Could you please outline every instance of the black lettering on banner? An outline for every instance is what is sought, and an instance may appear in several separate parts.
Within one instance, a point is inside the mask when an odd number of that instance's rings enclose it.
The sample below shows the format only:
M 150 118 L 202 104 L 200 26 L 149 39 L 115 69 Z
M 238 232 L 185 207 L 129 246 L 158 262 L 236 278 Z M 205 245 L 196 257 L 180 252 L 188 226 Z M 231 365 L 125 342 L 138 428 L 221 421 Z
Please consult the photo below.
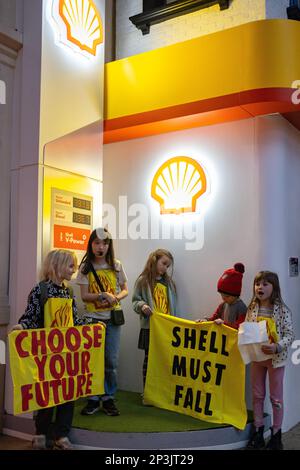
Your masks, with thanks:
M 200 370 L 200 366 L 201 362 L 200 359 L 191 358 L 190 363 L 190 377 L 194 380 L 198 378 L 199 376 Z
M 207 338 L 206 339 L 208 332 L 207 330 L 200 330 L 200 335 L 198 349 L 204 351 L 205 351 L 206 347 L 205 346 Z
M 211 366 L 211 362 L 206 360 L 203 366 L 204 371 L 206 375 L 204 376 L 202 376 L 202 382 L 206 383 L 210 381 L 211 377 L 211 375 L 209 369 Z
M 190 350 L 198 349 L 200 351 L 208 351 L 209 353 L 220 354 L 228 357 L 230 353 L 227 349 L 227 337 L 224 333 L 220 335 L 220 331 L 200 330 L 189 328 L 182 329 L 177 325 L 173 330 L 172 346 L 177 348 L 180 346 Z M 212 379 L 218 387 L 222 384 L 223 372 L 227 367 L 225 364 L 217 363 L 207 360 L 203 362 L 200 354 L 196 354 L 196 357 L 183 356 L 177 355 L 173 355 L 172 376 L 187 377 L 194 381 L 197 379 L 204 384 L 209 383 Z M 211 408 L 212 394 L 201 390 L 196 390 L 192 387 L 187 387 L 180 385 L 175 385 L 174 406 L 180 406 L 184 409 L 191 409 L 198 413 L 202 413 L 207 416 L 212 416 L 213 412 Z M 212 368 L 214 368 L 216 372 L 212 372 Z
M 216 332 L 212 331 L 214 332 L 211 332 L 210 345 L 209 351 L 213 353 L 217 353 L 218 351 L 219 350 L 215 347 L 216 337 Z
M 220 364 L 216 363 L 215 366 L 217 370 L 216 380 L 215 385 L 219 385 L 221 384 L 222 376 L 223 371 L 226 369 L 226 365 L 222 364 Z
M 174 403 L 177 407 L 181 399 L 183 399 L 183 408 L 189 408 L 194 411 L 198 413 L 203 413 L 203 404 L 201 407 L 201 399 L 204 404 L 204 414 L 208 416 L 212 416 L 213 412 L 210 408 L 211 400 L 212 397 L 211 393 L 206 393 L 200 390 L 194 391 L 193 388 L 187 387 L 189 388 L 184 389 L 184 387 L 180 385 L 176 385 L 175 390 L 175 396 Z
M 200 407 L 201 391 L 198 390 L 196 396 L 195 411 L 200 413 L 202 412 L 202 408 Z
M 209 407 L 211 402 L 211 393 L 206 393 L 205 396 L 205 403 L 204 414 L 208 416 L 212 416 L 212 412 Z M 200 413 L 202 412 L 202 408 L 199 406 L 202 393 L 202 392 L 198 390 L 197 393 L 196 397 L 195 410 L 196 411 Z
M 181 342 L 180 336 L 177 334 L 180 332 L 181 328 L 177 326 L 173 328 L 173 336 L 175 337 L 176 341 L 173 340 L 171 344 L 175 347 L 179 347 Z
M 229 352 L 225 350 L 226 346 L 226 342 L 227 338 L 226 335 L 222 334 L 222 345 L 221 354 L 225 356 L 229 356 Z
M 181 356 L 180 360 L 178 355 L 174 355 L 173 361 L 172 374 L 172 375 L 176 375 L 186 377 L 187 375 L 186 361 L 186 357 L 185 356 Z
M 184 387 L 179 385 L 176 385 L 175 388 L 175 394 L 174 403 L 177 407 L 179 404 L 179 399 L 182 398 L 182 392 Z
M 188 408 L 192 409 L 193 403 L 193 392 L 192 388 L 188 388 L 186 394 L 183 406 L 185 408 L 190 407 Z
M 212 416 L 213 412 L 212 411 L 209 407 L 211 402 L 211 393 L 207 393 L 206 395 L 206 399 L 205 406 L 204 414 L 208 416 Z
M 184 347 L 184 348 L 195 349 L 196 341 L 196 330 L 194 329 L 185 328 Z

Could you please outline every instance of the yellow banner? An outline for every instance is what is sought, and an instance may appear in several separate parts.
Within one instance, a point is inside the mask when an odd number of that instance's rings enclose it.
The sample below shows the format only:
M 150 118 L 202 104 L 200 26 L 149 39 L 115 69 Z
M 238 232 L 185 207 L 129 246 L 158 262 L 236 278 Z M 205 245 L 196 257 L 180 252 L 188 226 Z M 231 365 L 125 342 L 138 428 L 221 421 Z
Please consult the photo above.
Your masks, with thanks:
M 114 294 L 116 293 L 117 279 L 116 272 L 111 269 L 104 269 L 98 270 L 96 272 L 100 280 L 104 290 L 104 292 L 108 292 Z M 93 302 L 87 302 L 86 304 L 88 312 L 93 312 L 97 311 L 98 312 L 105 311 L 108 309 L 106 301 L 101 301 L 97 300 Z M 88 272 L 89 288 L 89 293 L 100 293 L 99 287 L 92 272 Z
M 70 327 L 74 326 L 73 319 L 73 307 L 72 309 L 73 299 L 71 298 L 48 298 L 44 306 L 44 328 L 63 327 Z
M 148 367 L 144 397 L 146 402 L 155 406 L 185 414 L 206 421 L 223 424 L 230 424 L 240 429 L 244 429 L 247 421 L 247 413 L 245 401 L 245 367 L 240 355 L 237 344 L 237 331 L 224 325 L 217 325 L 213 322 L 197 323 L 167 315 L 156 313 L 151 316 L 150 325 L 150 343 Z
M 14 390 L 14 414 L 19 414 L 53 406 L 82 397 L 92 395 L 99 395 L 104 393 L 104 368 L 105 328 L 100 324 L 91 324 L 78 327 L 23 330 L 14 331 L 9 334 L 9 344 L 10 364 Z

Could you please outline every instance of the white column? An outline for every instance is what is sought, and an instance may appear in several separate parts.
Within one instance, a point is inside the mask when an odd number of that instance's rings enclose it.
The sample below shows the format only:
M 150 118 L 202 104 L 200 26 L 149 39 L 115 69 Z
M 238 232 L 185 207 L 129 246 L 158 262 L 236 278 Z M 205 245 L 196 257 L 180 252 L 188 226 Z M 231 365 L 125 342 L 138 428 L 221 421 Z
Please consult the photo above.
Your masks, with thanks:
M 28 294 L 38 280 L 43 251 L 49 250 L 49 239 L 44 193 L 51 190 L 51 184 L 68 189 L 68 181 L 73 181 L 71 175 L 76 175 L 74 180 L 81 180 L 78 184 L 84 193 L 95 197 L 95 206 L 99 219 L 102 187 L 102 136 L 103 100 L 104 42 L 98 46 L 96 58 L 89 60 L 59 43 L 49 18 L 49 7 L 53 2 L 49 0 L 26 0 L 24 4 L 23 49 L 18 60 L 16 75 L 17 84 L 14 117 L 14 146 L 12 170 L 11 220 L 10 291 L 10 302 L 11 308 L 10 323 L 14 324 L 24 311 Z M 12 387 L 10 373 L 6 375 L 6 410 L 12 414 Z M 105 10 L 105 0 L 95 0 L 96 4 L 104 26 Z M 61 145 L 60 155 L 50 149 L 56 149 L 60 139 L 66 145 Z M 69 149 L 77 149 L 78 135 L 80 135 L 80 151 L 75 154 Z M 77 188 L 75 183 L 74 192 Z

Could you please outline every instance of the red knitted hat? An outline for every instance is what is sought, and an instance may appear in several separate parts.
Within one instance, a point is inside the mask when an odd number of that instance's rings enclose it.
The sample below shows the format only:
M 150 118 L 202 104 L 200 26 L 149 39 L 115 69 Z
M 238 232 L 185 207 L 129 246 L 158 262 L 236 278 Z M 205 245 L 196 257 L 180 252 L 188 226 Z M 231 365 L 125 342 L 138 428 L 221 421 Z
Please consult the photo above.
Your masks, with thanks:
M 242 279 L 245 268 L 242 263 L 236 263 L 233 268 L 228 269 L 224 271 L 218 282 L 217 287 L 218 292 L 234 296 L 239 296 L 241 292 L 242 286 Z

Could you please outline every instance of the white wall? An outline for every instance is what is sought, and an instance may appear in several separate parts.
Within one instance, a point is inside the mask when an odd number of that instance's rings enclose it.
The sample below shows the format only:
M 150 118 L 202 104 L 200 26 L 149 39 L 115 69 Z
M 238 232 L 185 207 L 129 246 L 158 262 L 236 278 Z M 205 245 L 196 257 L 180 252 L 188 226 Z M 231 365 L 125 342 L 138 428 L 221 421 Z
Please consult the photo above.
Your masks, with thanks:
M 257 155 L 260 167 L 259 174 L 260 202 L 259 206 L 260 218 L 260 228 L 259 235 L 261 239 L 260 254 L 261 268 L 276 271 L 279 275 L 283 299 L 292 311 L 295 331 L 295 338 L 300 339 L 300 321 L 298 313 L 300 304 L 299 277 L 288 277 L 288 257 L 300 257 L 300 224 L 299 220 L 300 206 L 300 190 L 298 180 L 300 172 L 300 133 L 290 123 L 280 116 L 273 115 L 257 119 L 256 143 Z M 300 405 L 298 392 L 300 385 L 299 365 L 294 365 L 289 361 L 285 373 L 285 408 L 284 429 L 287 430 L 300 421 Z M 270 413 L 269 401 L 266 401 L 266 408 Z
M 286 8 L 289 4 L 289 0 L 233 0 L 230 5 L 229 9 L 221 11 L 217 5 L 159 23 L 150 27 L 150 34 L 145 35 L 132 24 L 129 17 L 142 12 L 142 0 L 116 0 L 117 9 L 116 26 L 117 35 L 116 42 L 116 58 L 118 59 L 190 39 L 208 34 L 249 22 L 270 18 L 287 18 Z
M 251 298 L 253 278 L 257 271 L 264 269 L 276 270 L 280 276 L 284 298 L 294 312 L 296 334 L 299 338 L 299 323 L 297 312 L 300 301 L 299 278 L 289 278 L 287 274 L 287 256 L 300 256 L 299 227 L 298 217 L 300 196 L 296 176 L 300 165 L 299 152 L 300 140 L 298 132 L 280 116 L 272 116 L 171 133 L 157 136 L 106 145 L 104 151 L 104 202 L 112 204 L 116 208 L 117 220 L 126 216 L 118 211 L 119 195 L 126 195 L 128 207 L 137 202 L 143 203 L 156 221 L 161 217 L 150 197 L 150 178 L 163 160 L 174 155 L 191 155 L 202 161 L 212 177 L 212 197 L 204 219 L 204 244 L 202 249 L 191 251 L 185 249 L 186 240 L 125 239 L 125 233 L 121 233 L 118 223 L 116 229 L 116 254 L 122 261 L 129 278 L 130 296 L 122 303 L 126 313 L 126 324 L 123 328 L 119 374 L 120 389 L 141 390 L 141 371 L 143 352 L 137 349 L 139 318 L 131 308 L 131 298 L 134 281 L 142 270 L 149 253 L 158 247 L 165 247 L 173 253 L 175 258 L 175 280 L 178 287 L 180 311 L 192 320 L 211 313 L 221 300 L 216 290 L 216 283 L 223 271 L 238 261 L 244 262 L 246 269 L 243 282 L 242 298 L 247 304 Z M 285 396 L 288 403 L 293 402 L 293 407 L 286 407 L 284 430 L 300 421 L 300 407 L 297 392 L 300 380 L 297 366 L 287 366 Z M 247 403 L 251 408 L 249 382 L 247 374 Z M 128 227 L 136 216 L 127 217 Z M 293 186 L 293 193 L 288 196 L 287 188 Z M 266 400 L 266 411 L 271 411 Z
M 13 98 L 13 88 L 15 68 L 16 52 L 4 46 L 0 42 L 0 79 L 5 85 L 5 102 L 0 102 L 0 254 L 1 258 L 0 277 L 0 325 L 8 324 L 9 318 L 8 290 L 9 252 L 9 248 L 10 194 L 10 161 L 12 149 L 12 120 Z M 0 336 L 1 334 L 1 325 L 0 327 Z
M 259 194 L 253 190 L 258 177 L 258 163 L 254 154 L 254 119 L 240 122 L 189 130 L 157 136 L 106 145 L 104 152 L 104 201 L 118 207 L 118 195 L 127 195 L 129 206 L 137 202 L 142 203 L 152 211 L 154 222 L 160 220 L 157 204 L 150 199 L 150 178 L 165 159 L 178 155 L 194 156 L 204 163 L 211 176 L 211 195 L 210 204 L 204 219 L 204 244 L 202 249 L 189 251 L 185 249 L 187 240 L 146 240 L 118 239 L 116 245 L 117 256 L 122 260 L 129 277 L 129 287 L 131 296 L 134 281 L 142 270 L 150 251 L 159 247 L 165 247 L 175 255 L 175 279 L 178 287 L 179 307 L 182 313 L 190 318 L 198 318 L 212 312 L 220 300 L 215 286 L 224 269 L 231 267 L 237 261 L 245 262 L 246 268 L 243 296 L 246 302 L 250 299 L 250 283 L 258 264 L 259 242 L 256 235 L 258 228 L 258 212 Z M 137 340 L 139 328 L 139 318 L 132 312 L 130 296 L 124 303 L 127 315 L 127 322 L 123 332 L 120 377 L 121 387 L 136 389 L 141 386 L 140 375 L 140 364 L 136 363 Z M 126 366 L 127 360 L 131 365 L 130 371 Z M 128 224 L 135 218 L 128 217 Z M 119 227 L 116 236 L 120 238 Z M 140 361 L 143 353 L 139 352 Z M 249 230 L 250 222 L 253 228 Z

